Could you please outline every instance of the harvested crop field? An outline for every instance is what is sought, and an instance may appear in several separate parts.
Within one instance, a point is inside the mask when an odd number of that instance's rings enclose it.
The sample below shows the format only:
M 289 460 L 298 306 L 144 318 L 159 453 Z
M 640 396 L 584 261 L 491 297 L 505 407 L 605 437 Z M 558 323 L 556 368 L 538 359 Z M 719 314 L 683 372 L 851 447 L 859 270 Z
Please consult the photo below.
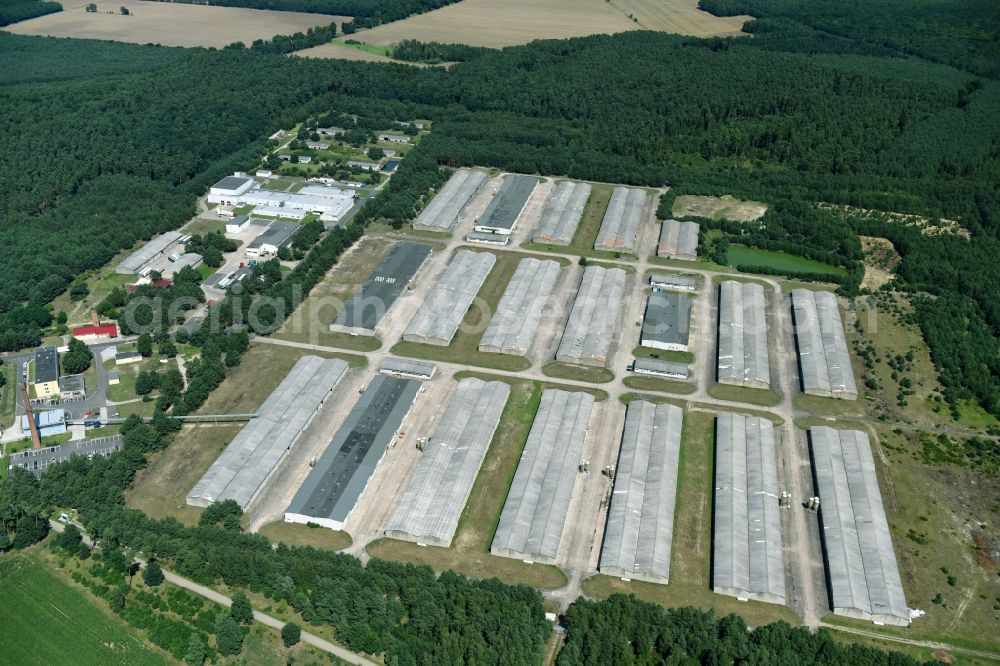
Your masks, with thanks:
M 676 217 L 685 217 L 689 216 L 700 217 L 716 220 L 725 219 L 740 222 L 749 222 L 760 218 L 766 213 L 767 205 L 759 202 L 739 200 L 729 195 L 719 197 L 705 196 L 681 195 L 676 197 L 672 209 L 672 214 Z
M 750 16 L 717 17 L 699 9 L 696 0 L 615 0 L 614 5 L 627 15 L 633 16 L 640 27 L 645 29 L 700 37 L 721 36 L 733 36 L 742 34 L 742 24 L 754 18 Z
M 155 43 L 164 45 L 189 47 L 202 46 L 222 47 L 239 40 L 247 44 L 256 39 L 269 39 L 276 35 L 303 32 L 309 28 L 350 19 L 343 17 L 304 13 L 130 0 L 117 0 L 113 2 L 97 2 L 97 13 L 85 12 L 85 3 L 64 5 L 65 10 L 8 26 L 6 30 L 17 34 L 109 40 L 136 43 Z M 118 12 L 123 5 L 131 14 L 125 17 Z
M 333 43 L 328 43 L 295 52 L 294 55 L 298 56 L 316 58 L 331 58 L 369 62 L 398 62 L 386 56 L 373 53 L 341 44 Z

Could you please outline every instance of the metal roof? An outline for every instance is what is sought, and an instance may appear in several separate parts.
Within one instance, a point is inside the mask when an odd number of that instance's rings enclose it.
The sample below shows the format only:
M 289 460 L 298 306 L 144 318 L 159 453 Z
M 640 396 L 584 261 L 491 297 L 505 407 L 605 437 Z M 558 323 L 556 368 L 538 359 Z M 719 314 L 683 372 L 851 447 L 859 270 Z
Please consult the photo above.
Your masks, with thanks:
M 606 574 L 666 583 L 669 578 L 678 466 L 683 416 L 683 409 L 669 404 L 656 405 L 642 400 L 633 400 L 628 406 L 600 559 L 599 571 Z
M 496 262 L 496 255 L 486 252 L 477 252 L 461 248 L 454 255 L 446 268 L 439 277 L 424 302 L 410 321 L 402 336 L 404 340 L 441 345 L 449 345 L 474 299 Z
M 641 344 L 645 345 L 650 341 L 666 344 L 687 346 L 689 341 L 690 318 L 692 305 L 692 300 L 685 295 L 677 293 L 653 292 L 648 299 L 642 326 L 641 337 Z
M 521 260 L 505 291 L 489 324 L 479 344 L 479 351 L 524 355 L 530 346 L 544 307 L 548 301 L 559 273 L 560 265 L 557 261 L 526 258 Z
M 232 498 L 245 508 L 251 501 L 294 444 L 348 369 L 347 363 L 339 359 L 325 359 L 308 355 L 300 358 L 279 385 L 268 397 L 257 412 L 258 416 L 247 423 L 187 495 L 187 503 L 196 506 L 207 506 L 213 502 Z
M 539 223 L 532 240 L 539 243 L 546 243 L 558 245 L 569 245 L 577 229 L 592 189 L 590 184 L 571 181 L 562 181 L 552 191 L 543 208 Z
M 717 362 L 717 380 L 722 383 L 761 388 L 767 388 L 770 384 L 765 295 L 763 285 L 728 280 L 721 283 L 719 287 L 718 351 Z
M 500 245 L 505 246 L 509 244 L 510 240 L 510 236 L 504 234 L 484 232 L 474 232 L 466 235 L 464 239 L 468 242 L 485 244 Z
M 792 289 L 792 307 L 802 389 L 807 393 L 855 400 L 858 394 L 842 322 L 835 295 L 831 292 L 800 289 Z
M 541 401 L 505 502 L 491 547 L 491 553 L 531 561 L 553 563 L 556 558 L 590 420 L 594 397 L 588 393 L 548 389 L 542 392 Z
M 666 376 L 685 378 L 689 377 L 689 368 L 687 364 L 656 359 L 644 358 L 636 358 L 633 364 L 634 371 L 650 374 L 658 374 Z
M 693 289 L 697 286 L 697 282 L 696 278 L 690 276 L 659 274 L 653 274 L 650 279 L 650 284 L 653 286 L 677 287 L 687 289 Z
M 485 172 L 463 169 L 454 173 L 414 221 L 414 227 L 446 232 L 451 231 L 462 212 L 486 179 Z
M 296 222 L 276 220 L 270 223 L 266 230 L 249 243 L 248 248 L 262 248 L 265 244 L 275 247 L 280 247 L 291 243 L 292 239 L 299 231 L 302 227 Z
M 472 377 L 459 382 L 434 433 L 427 442 L 410 482 L 386 528 L 387 536 L 447 547 L 451 544 L 459 519 L 498 425 L 510 391 L 509 385 L 498 381 L 486 382 Z
M 594 247 L 597 250 L 613 251 L 618 250 L 630 252 L 635 252 L 636 239 L 646 198 L 645 190 L 637 188 L 615 187 L 611 197 L 600 228 Z
M 292 500 L 285 514 L 320 519 L 339 530 L 352 511 L 390 443 L 394 440 L 419 391 L 421 382 L 377 375 L 357 402 Z
M 509 175 L 504 177 L 502 184 L 475 225 L 476 231 L 492 231 L 510 234 L 515 227 L 525 204 L 539 182 L 538 177 L 521 175 Z
M 720 413 L 716 420 L 716 435 L 713 561 L 713 586 L 714 592 L 774 603 L 785 603 L 784 566 L 773 424 L 768 419 L 731 413 Z
M 394 357 L 387 357 L 380 363 L 379 372 L 392 375 L 404 375 L 410 377 L 431 379 L 435 373 L 437 367 L 435 363 Z
M 31 472 L 36 476 L 41 476 L 50 465 L 68 460 L 74 456 L 91 457 L 95 455 L 108 456 L 122 447 L 124 438 L 120 435 L 115 435 L 95 439 L 71 441 L 58 446 L 48 447 L 40 449 L 31 449 L 21 452 L 11 454 L 8 458 L 8 469 L 20 467 Z
M 58 382 L 59 388 L 61 392 L 83 392 L 85 389 L 85 380 L 83 375 L 70 375 L 66 376 L 60 377 Z
M 657 257 L 694 261 L 697 257 L 698 238 L 700 226 L 697 222 L 681 222 L 671 219 L 663 222 L 661 226 L 661 231 L 657 251 Z
M 620 324 L 620 315 L 626 271 L 619 268 L 608 269 L 597 266 L 587 266 L 556 354 L 556 360 L 602 366 L 606 363 L 616 329 Z
M 203 259 L 202 255 L 195 253 L 185 253 L 178 259 L 165 265 L 161 272 L 161 276 L 166 277 L 172 277 L 186 267 L 196 267 L 201 264 Z
M 141 248 L 130 255 L 120 263 L 117 269 L 118 273 L 138 273 L 149 262 L 162 254 L 179 240 L 184 235 L 177 231 L 170 231 L 152 239 Z
M 404 291 L 431 254 L 432 248 L 428 245 L 416 243 L 397 243 L 375 268 L 360 288 L 336 315 L 331 325 L 332 331 L 343 330 L 360 333 L 374 333 L 396 301 Z
M 820 500 L 821 533 L 823 540 L 831 602 L 835 613 L 892 624 L 909 624 L 909 614 L 879 488 L 868 435 L 864 431 L 838 430 L 823 426 L 809 429 L 814 469 Z
M 34 355 L 34 383 L 38 384 L 58 381 L 59 376 L 59 363 L 57 349 L 53 346 L 45 346 L 36 349 Z
M 235 192 L 252 180 L 246 177 L 232 176 L 226 176 L 212 186 L 212 189 L 221 189 Z

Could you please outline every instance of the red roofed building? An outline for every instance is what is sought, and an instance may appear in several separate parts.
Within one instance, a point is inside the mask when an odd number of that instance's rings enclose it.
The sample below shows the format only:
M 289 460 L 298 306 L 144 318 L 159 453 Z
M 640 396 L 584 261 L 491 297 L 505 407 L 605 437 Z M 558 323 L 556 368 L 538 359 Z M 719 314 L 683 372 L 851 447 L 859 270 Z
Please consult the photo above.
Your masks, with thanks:
M 72 329 L 72 336 L 83 341 L 101 338 L 114 338 L 118 337 L 118 329 L 117 324 L 113 323 L 107 324 L 89 325 L 77 327 Z

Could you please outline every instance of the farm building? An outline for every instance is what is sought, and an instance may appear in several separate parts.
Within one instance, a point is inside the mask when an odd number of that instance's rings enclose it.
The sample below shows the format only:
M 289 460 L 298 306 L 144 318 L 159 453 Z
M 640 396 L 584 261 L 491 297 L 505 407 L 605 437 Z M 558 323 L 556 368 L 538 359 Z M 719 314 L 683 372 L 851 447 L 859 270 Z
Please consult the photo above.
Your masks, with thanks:
M 683 363 L 671 362 L 658 359 L 636 358 L 632 365 L 632 371 L 637 374 L 653 375 L 677 379 L 688 379 L 689 375 L 689 369 L 687 365 Z
M 697 280 L 694 276 L 678 275 L 655 274 L 650 277 L 650 284 L 653 289 L 667 289 L 689 291 L 694 291 L 697 286 Z
M 194 506 L 207 506 L 216 501 L 231 499 L 246 508 L 298 439 L 347 371 L 347 363 L 339 359 L 324 359 L 314 356 L 303 356 L 298 360 L 289 373 L 268 397 L 257 412 L 257 417 L 246 424 L 187 495 L 187 504 Z
M 386 450 L 395 441 L 398 432 L 414 402 L 421 386 L 419 381 L 377 375 L 355 405 L 293 498 L 283 517 L 286 522 L 299 523 L 314 523 L 339 531 L 352 512 Z
M 765 295 L 763 285 L 727 280 L 720 284 L 718 333 L 717 379 L 719 383 L 758 388 L 769 388 L 770 382 Z
M 783 553 L 773 424 L 768 419 L 731 413 L 720 413 L 716 419 L 715 479 L 713 558 L 713 589 L 716 593 L 771 603 L 785 604 L 785 590 Z
M 126 352 L 116 352 L 114 357 L 116 365 L 124 365 L 141 362 L 142 358 L 141 354 L 137 351 L 128 351 Z
M 295 236 L 302 228 L 297 222 L 276 220 L 269 224 L 265 230 L 246 246 L 245 257 L 265 257 L 276 254 L 280 248 L 290 246 Z
M 473 378 L 468 378 L 459 382 L 434 433 L 427 441 L 410 482 L 386 528 L 386 536 L 445 547 L 450 546 L 469 495 L 499 422 L 510 391 L 509 384 L 497 381 L 486 382 Z
M 120 435 L 92 439 L 72 441 L 61 445 L 29 450 L 11 454 L 8 458 L 8 470 L 13 470 L 16 466 L 24 469 L 39 477 L 53 464 L 66 461 L 75 456 L 90 458 L 98 455 L 106 457 L 122 448 L 124 438 Z
M 508 175 L 503 179 L 503 183 L 493 197 L 483 214 L 476 222 L 474 229 L 479 232 L 508 235 L 512 234 L 516 227 L 524 207 L 539 181 L 537 177 L 521 175 Z
M 560 266 L 557 261 L 526 258 L 521 260 L 505 291 L 479 344 L 479 351 L 524 355 L 530 346 L 544 307 L 548 301 L 558 277 Z
M 445 346 L 449 345 L 477 293 L 496 262 L 496 255 L 489 253 L 460 249 L 455 254 L 406 328 L 402 337 L 408 341 Z
M 594 398 L 590 393 L 548 389 L 543 391 L 541 401 L 505 502 L 491 547 L 492 554 L 535 562 L 554 563 L 558 550 L 589 424 Z
M 816 292 L 802 288 L 792 290 L 792 308 L 802 390 L 808 394 L 855 400 L 858 394 L 836 296 L 831 292 L 820 291 Z
M 700 225 L 694 222 L 681 222 L 672 219 L 663 221 L 657 248 L 657 256 L 663 258 L 691 261 L 697 260 L 697 250 Z
M 386 133 L 378 134 L 378 140 L 383 142 L 404 143 L 411 143 L 411 136 L 406 135 Z
M 169 254 L 186 237 L 178 231 L 170 231 L 152 239 L 141 248 L 130 255 L 117 266 L 116 270 L 117 274 L 131 274 L 140 275 L 156 260 Z
M 346 162 L 347 167 L 352 168 L 357 168 L 364 171 L 374 172 L 379 170 L 380 166 L 379 162 L 352 160 Z
M 63 434 L 67 432 L 66 421 L 66 412 L 62 409 L 55 409 L 51 410 L 37 410 L 33 411 L 32 416 L 40 436 L 44 438 L 49 436 Z M 21 432 L 25 436 L 29 436 L 30 432 L 30 425 L 27 414 L 21 414 L 20 419 Z
M 432 379 L 436 371 L 437 367 L 435 363 L 431 362 L 392 357 L 387 357 L 381 362 L 379 368 L 379 373 L 396 377 L 403 377 L 412 379 L 427 380 Z
M 510 236 L 503 234 L 474 232 L 466 235 L 465 240 L 472 243 L 492 245 L 505 246 L 509 244 Z
M 690 321 L 692 301 L 687 295 L 663 292 L 654 292 L 649 295 L 643 321 L 640 342 L 642 346 L 663 350 L 688 351 Z
M 563 181 L 556 186 L 545 203 L 538 226 L 532 238 L 533 242 L 566 246 L 570 244 L 576 232 L 592 189 L 591 184 L 569 181 Z
M 76 338 L 82 341 L 92 341 L 102 339 L 118 338 L 118 328 L 116 323 L 112 322 L 107 324 L 94 324 L 76 327 L 71 330 L 72 337 Z
M 336 127 L 320 127 L 315 131 L 322 136 L 329 136 L 333 137 L 338 136 L 345 134 L 346 130 L 344 128 Z
M 395 244 L 390 251 L 380 262 L 359 289 L 336 315 L 330 326 L 331 332 L 344 332 L 353 334 L 368 335 L 375 334 L 385 317 L 425 263 L 432 251 L 431 247 L 425 244 L 404 242 Z
M 839 430 L 824 426 L 811 428 L 809 432 L 814 474 L 820 500 L 820 520 L 831 605 L 835 614 L 891 625 L 907 626 L 910 619 L 877 479 L 868 434 L 862 431 Z
M 36 349 L 34 353 L 34 371 L 33 386 L 37 398 L 47 398 L 56 396 L 59 392 L 58 380 L 60 374 L 58 353 L 55 346 L 44 346 Z
M 304 142 L 307 148 L 313 150 L 327 150 L 330 146 L 329 142 L 319 141 L 310 141 L 312 140 Z
M 203 263 L 203 259 L 202 255 L 195 253 L 184 253 L 179 256 L 171 258 L 159 271 L 161 275 L 162 279 L 172 280 L 176 274 L 186 267 L 196 268 Z
M 616 187 L 613 192 L 606 211 L 594 246 L 594 250 L 634 252 L 636 248 L 636 241 L 646 196 L 645 190 L 636 188 Z
M 445 232 L 450 232 L 470 201 L 485 181 L 487 175 L 481 171 L 462 169 L 455 172 L 427 205 L 415 220 L 413 224 L 413 228 Z
M 240 205 L 240 197 L 256 185 L 253 179 L 240 174 L 233 174 L 235 175 L 225 177 L 210 187 L 207 199 L 210 204 L 235 205 Z
M 683 412 L 681 408 L 667 404 L 656 405 L 642 400 L 634 400 L 628 406 L 600 558 L 599 570 L 604 574 L 661 583 L 668 582 L 669 574 Z
M 588 266 L 585 270 L 581 285 L 573 306 L 557 351 L 556 360 L 595 366 L 604 366 L 614 338 L 616 326 L 620 325 L 620 312 L 626 272 L 619 268 L 608 269 L 597 266 Z

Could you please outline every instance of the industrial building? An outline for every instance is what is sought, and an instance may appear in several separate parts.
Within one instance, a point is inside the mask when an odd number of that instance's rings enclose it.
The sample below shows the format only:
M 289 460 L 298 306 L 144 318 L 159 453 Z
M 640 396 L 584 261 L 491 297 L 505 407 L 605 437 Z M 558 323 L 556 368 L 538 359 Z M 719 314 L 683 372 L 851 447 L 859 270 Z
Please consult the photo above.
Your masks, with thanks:
M 561 268 L 557 261 L 526 258 L 521 260 L 504 293 L 478 347 L 479 351 L 521 355 L 525 355 L 531 344 L 543 310 L 551 294 Z
M 386 316 L 402 294 L 406 290 L 432 253 L 432 248 L 426 244 L 404 242 L 395 244 L 388 254 L 382 259 L 359 289 L 336 315 L 330 326 L 331 332 L 344 332 L 357 335 L 372 335 L 377 331 Z
M 414 221 L 413 228 L 444 232 L 451 232 L 460 215 L 485 181 L 487 175 L 481 171 L 462 169 L 455 172 Z
M 445 346 L 450 344 L 473 300 L 496 262 L 496 256 L 491 253 L 461 249 L 456 252 L 421 306 L 410 321 L 402 336 L 404 340 Z
M 580 465 L 584 442 L 587 435 L 594 398 L 590 393 L 548 389 L 543 391 L 541 401 L 505 502 L 491 548 L 492 554 L 534 562 L 553 564 L 557 555 L 573 489 Z
M 532 238 L 533 242 L 565 246 L 569 245 L 574 237 L 592 189 L 591 184 L 569 181 L 562 181 L 553 190 L 543 208 L 538 226 Z
M 697 250 L 700 225 L 695 222 L 682 222 L 672 219 L 663 221 L 657 248 L 657 257 L 680 260 L 693 261 L 697 260 Z
M 717 379 L 719 383 L 756 388 L 767 389 L 770 385 L 765 293 L 763 285 L 728 280 L 721 283 L 719 287 L 718 349 L 717 360 Z
M 256 184 L 253 179 L 242 174 L 237 173 L 223 178 L 215 184 L 210 187 L 208 197 L 208 202 L 213 204 L 232 205 L 240 205 L 241 201 L 238 199 Z
M 611 251 L 634 252 L 636 248 L 636 241 L 646 196 L 645 190 L 635 188 L 615 187 L 606 210 L 594 247 L 595 250 Z
M 216 501 L 231 499 L 246 508 L 303 432 L 347 371 L 347 363 L 339 359 L 325 359 L 308 355 L 300 358 L 288 374 L 260 407 L 255 418 L 247 423 L 187 495 L 187 504 L 205 507 Z
M 269 190 L 262 187 L 252 179 L 238 174 L 224 178 L 209 189 L 208 203 L 229 206 L 254 206 L 256 214 L 296 220 L 300 220 L 310 213 L 319 214 L 321 221 L 338 222 L 354 207 L 356 194 L 353 190 L 313 185 L 308 185 L 294 192 Z M 308 161 L 307 156 L 299 157 L 299 162 Z
M 773 424 L 765 418 L 721 412 L 716 420 L 713 562 L 713 589 L 716 593 L 777 604 L 785 604 L 785 581 L 774 433 Z
M 42 410 L 33 410 L 32 415 L 40 437 L 46 437 L 63 434 L 67 432 L 66 422 L 66 412 L 62 409 Z M 27 414 L 20 415 L 20 425 L 22 434 L 26 436 L 30 435 L 30 425 Z
M 195 253 L 184 253 L 178 256 L 171 255 L 171 259 L 158 270 L 162 279 L 171 279 L 179 272 L 185 268 L 189 267 L 193 269 L 199 267 L 203 261 L 202 255 Z
M 244 214 L 242 215 L 237 215 L 228 221 L 226 222 L 225 231 L 230 234 L 238 234 L 244 232 L 251 223 L 251 219 L 249 215 Z
M 647 358 L 636 358 L 633 363 L 631 369 L 634 373 L 659 376 L 675 379 L 687 380 L 689 376 L 689 368 L 687 364 Z
M 692 299 L 683 294 L 662 292 L 654 292 L 649 295 L 642 325 L 640 345 L 651 348 L 675 351 L 687 351 L 689 344 L 690 322 Z
M 381 362 L 379 368 L 380 373 L 395 377 L 399 377 L 422 380 L 429 380 L 433 378 L 437 368 L 436 364 L 432 362 L 422 361 L 393 357 L 387 357 Z
M 377 375 L 355 405 L 293 498 L 284 515 L 284 521 L 301 524 L 313 523 L 336 530 L 342 529 L 386 450 L 395 440 L 402 424 L 413 404 L 422 385 L 419 381 Z
M 792 289 L 792 311 L 802 390 L 808 394 L 853 400 L 857 399 L 858 394 L 842 322 L 835 295 L 831 292 L 800 289 Z
M 37 398 L 49 398 L 57 396 L 59 392 L 58 382 L 60 374 L 58 352 L 55 346 L 44 346 L 36 349 L 34 353 L 34 368 L 33 387 Z
M 296 222 L 276 220 L 269 224 L 265 231 L 248 244 L 245 250 L 245 256 L 256 258 L 276 255 L 280 248 L 290 246 L 295 236 L 301 229 L 301 225 Z
M 907 626 L 910 619 L 878 483 L 868 434 L 862 431 L 839 430 L 819 425 L 809 430 L 814 475 L 819 496 L 821 529 L 830 599 L 834 614 L 890 625 Z
M 24 469 L 39 477 L 53 464 L 63 462 L 75 456 L 92 458 L 96 455 L 107 457 L 122 447 L 124 438 L 120 435 L 114 435 L 95 439 L 71 441 L 58 446 L 47 447 L 40 449 L 30 449 L 20 452 L 10 454 L 8 458 L 8 472 L 16 467 Z
M 180 244 L 189 237 L 175 231 L 170 231 L 152 239 L 141 248 L 131 254 L 118 265 L 115 271 L 119 274 L 129 274 L 142 275 L 151 272 L 152 266 L 157 259 L 164 258 L 175 251 Z
M 694 276 L 678 275 L 655 274 L 650 277 L 650 284 L 653 289 L 667 289 L 687 291 L 695 291 L 697 287 L 697 280 Z
M 603 367 L 607 362 L 616 328 L 620 323 L 620 314 L 626 272 L 619 268 L 608 269 L 597 266 L 589 266 L 585 269 L 582 281 L 563 334 L 556 356 L 558 361 Z
M 486 382 L 472 377 L 459 382 L 434 433 L 424 444 L 423 452 L 408 486 L 386 528 L 386 535 L 393 538 L 446 547 L 450 546 L 460 517 L 498 425 L 510 391 L 508 383 L 496 381 Z
M 85 380 L 82 374 L 61 376 L 58 380 L 60 399 L 85 397 Z
M 495 192 L 492 199 L 483 214 L 476 222 L 474 229 L 478 232 L 508 235 L 512 234 L 517 225 L 524 206 L 540 180 L 536 177 L 521 175 L 509 175 L 504 178 L 499 190 Z
M 503 246 L 507 246 L 510 241 L 510 236 L 502 234 L 474 232 L 466 235 L 465 241 L 472 243 Z
M 614 474 L 614 489 L 612 493 L 600 558 L 599 569 L 602 573 L 627 579 L 636 579 L 667 584 L 669 576 L 683 412 L 681 408 L 668 404 L 657 405 L 643 400 L 633 400 L 628 406 L 620 450 Z

